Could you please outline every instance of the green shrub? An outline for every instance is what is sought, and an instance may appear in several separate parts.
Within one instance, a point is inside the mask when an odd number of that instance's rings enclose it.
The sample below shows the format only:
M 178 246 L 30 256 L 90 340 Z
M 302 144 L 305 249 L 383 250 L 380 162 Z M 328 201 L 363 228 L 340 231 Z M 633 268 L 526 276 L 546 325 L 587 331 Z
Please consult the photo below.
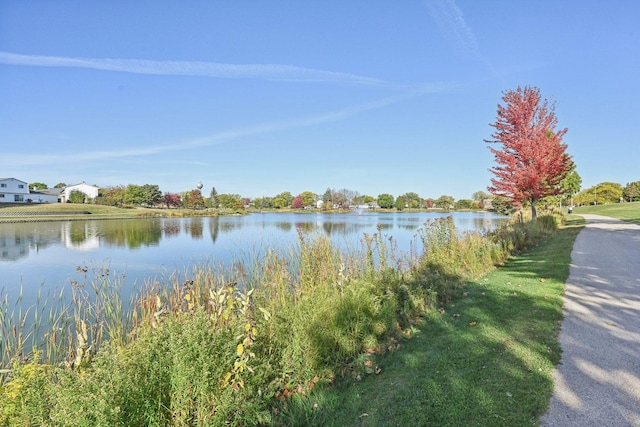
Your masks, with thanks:
M 5 426 L 32 425 L 41 425 L 48 424 L 50 403 L 49 389 L 50 375 L 50 367 L 39 363 L 37 353 L 35 360 L 29 363 L 20 363 L 17 359 L 13 363 L 10 379 L 0 387 L 0 425 Z

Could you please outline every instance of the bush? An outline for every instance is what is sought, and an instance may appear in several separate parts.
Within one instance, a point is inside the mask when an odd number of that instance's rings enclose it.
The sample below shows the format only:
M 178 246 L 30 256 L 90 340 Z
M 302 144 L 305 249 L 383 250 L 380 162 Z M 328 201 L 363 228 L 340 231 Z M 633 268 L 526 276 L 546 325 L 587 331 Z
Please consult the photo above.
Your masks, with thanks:
M 50 370 L 48 366 L 39 364 L 37 354 L 35 360 L 29 363 L 21 364 L 18 360 L 14 360 L 11 376 L 8 382 L 0 387 L 0 425 L 4 426 L 31 425 L 42 425 L 47 424 L 50 406 L 48 388 L 50 380 Z

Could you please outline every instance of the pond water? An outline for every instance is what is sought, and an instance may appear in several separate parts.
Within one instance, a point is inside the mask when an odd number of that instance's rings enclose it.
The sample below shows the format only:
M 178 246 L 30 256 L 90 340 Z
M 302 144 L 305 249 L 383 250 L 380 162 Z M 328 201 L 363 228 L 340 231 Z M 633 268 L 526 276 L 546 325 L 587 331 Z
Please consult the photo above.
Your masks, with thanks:
M 191 266 L 209 262 L 225 264 L 238 259 L 262 247 L 290 247 L 298 238 L 298 231 L 325 234 L 344 249 L 358 248 L 365 233 L 373 236 L 379 226 L 383 234 L 394 239 L 400 252 L 408 253 L 417 233 L 427 220 L 452 215 L 458 230 L 486 230 L 494 227 L 506 217 L 489 213 L 460 213 L 448 214 L 424 212 L 410 213 L 380 213 L 367 211 L 358 213 L 255 213 L 243 216 L 139 219 L 115 220 L 87 220 L 0 224 L 0 291 L 14 299 L 22 288 L 24 303 L 34 302 L 38 289 L 51 290 L 60 289 L 74 281 L 87 280 L 81 269 L 95 271 L 108 268 L 112 275 L 118 274 L 125 285 L 132 285 L 186 271 Z

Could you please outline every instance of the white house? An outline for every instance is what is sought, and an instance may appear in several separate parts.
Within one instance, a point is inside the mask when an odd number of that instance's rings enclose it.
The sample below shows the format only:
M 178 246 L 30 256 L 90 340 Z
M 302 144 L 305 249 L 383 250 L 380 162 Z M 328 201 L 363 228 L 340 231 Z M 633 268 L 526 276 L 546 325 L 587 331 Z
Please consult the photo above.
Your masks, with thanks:
M 0 203 L 57 203 L 60 190 L 56 189 L 36 190 L 35 188 L 31 190 L 26 182 L 13 178 L 0 178 Z
M 99 187 L 93 185 L 89 185 L 83 182 L 82 183 L 73 185 L 66 186 L 63 190 L 60 197 L 60 201 L 63 203 L 68 202 L 70 196 L 73 191 L 78 191 L 86 195 L 86 199 L 94 199 L 98 197 L 99 191 Z
M 29 199 L 29 188 L 27 183 L 14 178 L 0 178 L 0 203 L 26 203 Z
M 35 188 L 30 191 L 29 199 L 34 203 L 57 203 L 61 194 L 62 189 L 58 188 L 54 188 L 41 190 L 36 190 Z

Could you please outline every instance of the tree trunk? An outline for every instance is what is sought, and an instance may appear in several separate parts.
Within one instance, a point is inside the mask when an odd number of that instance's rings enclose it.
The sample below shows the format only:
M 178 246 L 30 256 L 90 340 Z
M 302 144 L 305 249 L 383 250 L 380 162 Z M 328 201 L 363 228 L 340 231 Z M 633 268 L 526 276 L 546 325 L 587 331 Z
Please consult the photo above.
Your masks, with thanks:
M 533 221 L 535 221 L 537 218 L 536 204 L 537 200 L 536 199 L 532 199 L 531 202 L 532 220 Z

